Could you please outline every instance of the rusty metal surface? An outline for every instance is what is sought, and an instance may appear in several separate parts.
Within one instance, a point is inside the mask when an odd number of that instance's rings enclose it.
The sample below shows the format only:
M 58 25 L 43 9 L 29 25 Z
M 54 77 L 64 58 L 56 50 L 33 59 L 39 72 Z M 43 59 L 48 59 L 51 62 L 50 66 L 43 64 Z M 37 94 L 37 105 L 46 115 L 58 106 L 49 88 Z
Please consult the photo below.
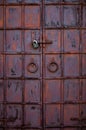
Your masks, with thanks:
M 86 0 L 0 0 L 0 130 L 86 130 Z M 36 49 L 32 44 L 34 40 L 38 42 L 38 46 Z

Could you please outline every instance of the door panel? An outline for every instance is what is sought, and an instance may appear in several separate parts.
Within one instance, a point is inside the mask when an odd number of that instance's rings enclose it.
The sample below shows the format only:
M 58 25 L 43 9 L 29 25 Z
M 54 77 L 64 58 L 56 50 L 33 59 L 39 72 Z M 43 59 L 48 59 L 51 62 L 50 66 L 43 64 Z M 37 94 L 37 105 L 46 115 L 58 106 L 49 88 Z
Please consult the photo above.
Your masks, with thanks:
M 5 48 L 7 52 L 21 52 L 22 50 L 21 51 L 22 47 L 21 35 L 21 31 L 20 30 L 16 30 L 10 31 L 11 30 L 7 31 L 6 32 L 6 47 Z
M 15 6 L 10 6 L 12 7 L 8 6 L 6 8 L 6 27 L 9 28 L 16 28 L 21 27 L 21 7 L 17 6 L 19 7 Z
M 50 28 L 56 27 L 60 27 L 61 26 L 60 13 L 60 6 L 56 6 L 50 5 L 52 6 L 45 6 L 45 27 L 47 28 L 51 27 Z M 56 13 L 55 14 L 55 12 L 56 12 Z
M 72 6 L 68 5 L 70 6 L 65 6 L 63 7 L 64 15 L 63 13 L 64 19 L 64 24 L 63 22 L 64 27 L 78 27 L 79 25 L 79 6 L 73 5 L 75 6 Z
M 40 28 L 40 7 L 38 6 L 28 6 L 30 7 L 26 6 L 25 9 L 25 27 L 34 28 Z
M 25 102 L 28 103 L 38 103 L 39 104 L 41 100 L 41 84 L 39 80 L 26 80 L 25 83 Z
M 0 130 L 86 130 L 86 4 L 85 0 L 0 0 Z M 36 44 L 33 43 L 35 39 Z

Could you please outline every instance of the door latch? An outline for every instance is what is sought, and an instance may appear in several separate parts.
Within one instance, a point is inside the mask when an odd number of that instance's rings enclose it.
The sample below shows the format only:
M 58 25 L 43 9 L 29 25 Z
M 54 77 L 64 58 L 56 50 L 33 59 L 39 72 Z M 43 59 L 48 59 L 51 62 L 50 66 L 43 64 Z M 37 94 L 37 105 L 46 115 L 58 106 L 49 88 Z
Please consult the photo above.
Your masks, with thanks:
M 39 42 L 37 40 L 33 40 L 32 43 L 33 48 L 37 49 L 40 45 L 41 44 L 51 44 L 53 42 L 51 41 Z

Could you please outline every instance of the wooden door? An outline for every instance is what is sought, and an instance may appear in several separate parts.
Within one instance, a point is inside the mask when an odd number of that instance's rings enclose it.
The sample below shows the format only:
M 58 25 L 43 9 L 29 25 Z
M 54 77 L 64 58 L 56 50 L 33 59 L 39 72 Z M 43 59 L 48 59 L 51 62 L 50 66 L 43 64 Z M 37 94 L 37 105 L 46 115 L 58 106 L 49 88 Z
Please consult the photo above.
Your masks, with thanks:
M 0 130 L 86 130 L 86 4 L 85 0 L 1 0 L 0 3 Z

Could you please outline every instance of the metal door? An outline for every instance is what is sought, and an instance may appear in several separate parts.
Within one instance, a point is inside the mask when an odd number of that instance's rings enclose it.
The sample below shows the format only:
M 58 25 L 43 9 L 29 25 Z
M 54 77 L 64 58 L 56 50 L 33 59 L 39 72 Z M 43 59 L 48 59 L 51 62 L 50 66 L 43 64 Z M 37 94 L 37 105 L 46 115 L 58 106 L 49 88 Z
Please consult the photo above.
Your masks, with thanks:
M 86 130 L 86 1 L 84 0 L 0 0 L 0 130 Z

